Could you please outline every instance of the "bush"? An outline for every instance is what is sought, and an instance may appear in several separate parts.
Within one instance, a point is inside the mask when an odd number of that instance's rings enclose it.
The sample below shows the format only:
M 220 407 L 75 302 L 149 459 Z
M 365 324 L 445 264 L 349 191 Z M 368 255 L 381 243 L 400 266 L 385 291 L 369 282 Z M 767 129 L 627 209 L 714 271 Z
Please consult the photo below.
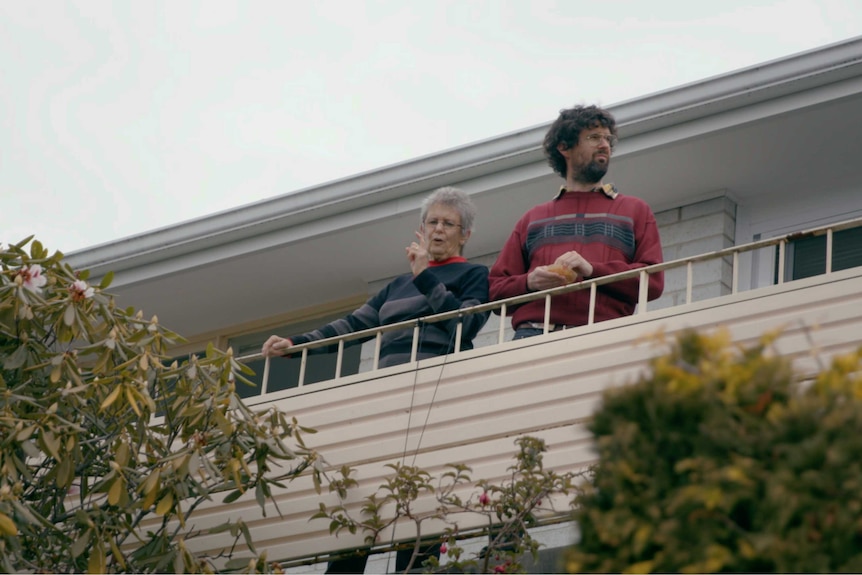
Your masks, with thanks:
M 276 411 L 252 413 L 235 394 L 235 385 L 250 371 L 236 362 L 230 353 L 209 347 L 205 357 L 192 357 L 187 363 L 166 365 L 166 349 L 181 338 L 134 309 L 119 309 L 107 292 L 110 274 L 97 287 L 87 284 L 87 272 L 76 272 L 34 240 L 27 254 L 28 240 L 0 250 L 0 569 L 9 572 L 128 572 L 203 571 L 236 567 L 254 570 L 269 568 L 262 556 L 234 557 L 233 547 L 239 538 L 255 551 L 247 528 L 241 520 L 198 531 L 189 519 L 201 504 L 217 497 L 229 502 L 249 491 L 262 507 L 271 497 L 271 487 L 298 475 L 315 461 L 317 455 L 303 446 L 298 424 Z M 194 553 L 194 537 L 225 532 L 225 548 L 212 557 Z
M 802 381 L 786 359 L 769 352 L 775 335 L 768 335 L 750 349 L 732 349 L 725 334 L 710 336 L 688 333 L 678 339 L 670 353 L 652 362 L 652 374 L 636 384 L 609 391 L 589 427 L 596 437 L 599 459 L 590 482 L 576 498 L 576 516 L 582 540 L 568 554 L 567 569 L 573 572 L 862 572 L 862 380 L 859 375 L 860 353 L 837 359 L 813 381 Z
M 564 497 L 568 502 L 577 474 L 569 473 L 560 474 L 544 468 L 543 457 L 548 448 L 543 439 L 523 435 L 515 440 L 518 450 L 514 457 L 515 461 L 508 469 L 509 475 L 498 484 L 471 479 L 472 469 L 464 464 L 449 464 L 435 482 L 429 472 L 417 467 L 397 463 L 388 465 L 394 472 L 375 493 L 365 498 L 358 519 L 342 504 L 331 507 L 321 503 L 319 512 L 311 518 L 330 519 L 330 533 L 337 534 L 345 530 L 351 533 L 364 532 L 369 546 L 381 544 L 380 535 L 399 521 L 408 521 L 414 525 L 416 538 L 394 547 L 413 551 L 404 572 L 421 566 L 424 572 L 485 573 L 516 573 L 524 571 L 523 560 L 527 554 L 537 559 L 540 543 L 531 536 L 529 529 L 541 523 L 542 519 L 556 519 L 565 515 L 554 506 L 554 499 Z M 429 540 L 423 541 L 423 523 L 443 521 L 446 526 L 441 536 L 432 538 L 431 544 L 440 543 L 439 554 L 447 556 L 444 565 L 435 554 L 419 564 L 423 545 L 428 545 Z M 330 481 L 330 489 L 343 501 L 351 488 L 357 487 L 357 481 L 350 476 L 355 470 L 345 466 L 339 472 L 341 478 Z M 478 553 L 470 554 L 462 547 L 463 539 L 483 538 L 488 542 Z M 428 495 L 437 501 L 433 511 L 417 511 L 417 502 Z M 459 527 L 460 522 L 477 523 L 481 526 L 464 530 Z M 384 545 L 377 550 L 391 548 Z

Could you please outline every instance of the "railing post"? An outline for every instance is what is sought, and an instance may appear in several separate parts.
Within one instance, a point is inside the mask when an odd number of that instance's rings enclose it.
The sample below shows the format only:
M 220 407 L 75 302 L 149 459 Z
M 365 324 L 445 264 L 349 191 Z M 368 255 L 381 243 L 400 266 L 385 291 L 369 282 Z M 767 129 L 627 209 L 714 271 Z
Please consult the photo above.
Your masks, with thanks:
M 379 365 L 379 361 L 382 344 L 382 332 L 378 331 L 375 337 L 375 348 L 373 358 L 372 366 L 372 370 L 377 370 Z
M 301 356 L 300 369 L 298 381 L 298 387 L 302 387 L 304 384 L 304 380 L 306 371 L 308 352 L 308 348 L 303 348 Z
M 338 343 L 338 347 L 336 361 L 335 375 L 334 379 L 339 379 L 341 376 L 344 348 L 344 341 L 342 338 Z
M 779 243 L 778 266 L 778 273 L 777 284 L 784 284 L 785 264 L 785 253 L 786 243 L 785 239 L 781 239 Z
M 411 355 L 410 363 L 418 361 L 417 360 L 418 344 L 420 332 L 420 327 L 417 321 L 417 323 L 414 327 L 412 344 Z
M 551 298 L 550 294 L 545 296 L 544 320 L 543 327 L 543 333 L 545 334 L 549 333 L 549 329 L 551 305 Z
M 639 297 L 637 307 L 637 311 L 638 315 L 646 312 L 648 299 L 649 275 L 645 270 L 641 270 L 639 277 Z
M 832 228 L 828 228 L 826 236 L 826 268 L 825 273 L 828 274 L 832 272 L 832 266 L 833 244 L 833 232 Z
M 731 293 L 735 295 L 738 291 L 739 267 L 739 252 L 735 251 L 733 254 L 732 263 L 732 289 Z
M 463 328 L 463 321 L 459 320 L 456 329 L 455 341 L 454 352 L 455 354 L 459 354 L 461 350 L 461 340 Z
M 692 302 L 693 280 L 693 262 L 688 261 L 686 265 L 687 272 L 686 287 L 686 304 L 690 304 Z
M 505 303 L 501 305 L 500 320 L 498 334 L 498 344 L 504 342 L 505 332 L 505 326 L 507 306 Z
M 261 388 L 261 395 L 266 394 L 267 392 L 269 375 L 270 371 L 270 364 L 271 358 L 266 356 L 265 360 Z
M 595 282 L 591 282 L 590 289 L 590 296 L 589 305 L 588 320 L 587 325 L 592 325 L 595 320 L 595 311 L 597 291 L 597 285 Z

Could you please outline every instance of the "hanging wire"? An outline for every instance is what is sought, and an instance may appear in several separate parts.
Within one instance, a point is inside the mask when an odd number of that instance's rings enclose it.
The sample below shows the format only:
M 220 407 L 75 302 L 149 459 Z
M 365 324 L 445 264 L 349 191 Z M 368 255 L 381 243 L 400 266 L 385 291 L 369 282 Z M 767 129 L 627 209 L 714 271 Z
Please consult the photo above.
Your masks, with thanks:
M 415 465 L 416 460 L 430 417 L 431 410 L 433 407 L 446 363 L 450 354 L 447 353 L 443 355 L 443 362 L 440 367 L 440 371 L 434 386 L 433 392 L 424 421 L 421 427 L 420 432 L 410 465 Z M 408 412 L 408 420 L 405 432 L 405 438 L 401 461 L 402 465 L 405 465 L 408 449 L 409 437 L 415 401 L 415 395 L 418 382 L 418 377 L 419 369 L 417 358 L 413 372 L 414 376 L 411 392 L 411 397 Z M 460 329 L 456 329 L 448 346 L 456 351 L 460 351 L 460 341 L 455 341 Z M 421 340 L 426 324 L 423 322 L 418 335 L 419 343 L 414 348 L 421 348 Z M 395 540 L 395 529 L 395 524 L 393 524 L 389 546 L 394 548 Z M 460 315 L 457 322 L 460 328 L 462 321 Z

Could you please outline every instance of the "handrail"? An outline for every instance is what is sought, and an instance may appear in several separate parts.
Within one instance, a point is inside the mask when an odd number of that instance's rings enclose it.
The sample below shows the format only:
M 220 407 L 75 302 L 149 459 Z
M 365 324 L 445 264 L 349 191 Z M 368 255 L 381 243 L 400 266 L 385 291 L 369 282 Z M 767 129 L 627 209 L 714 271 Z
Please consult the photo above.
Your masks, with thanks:
M 648 277 L 651 273 L 686 267 L 686 304 L 692 302 L 693 264 L 732 256 L 732 278 L 731 294 L 737 293 L 738 285 L 739 254 L 777 245 L 779 249 L 778 284 L 784 283 L 784 252 L 788 242 L 804 238 L 826 235 L 826 274 L 832 273 L 833 232 L 862 226 L 862 217 L 766 239 L 674 260 L 545 290 L 494 301 L 462 309 L 454 310 L 306 343 L 291 347 L 290 355 L 302 354 L 298 386 L 303 387 L 308 353 L 312 349 L 338 344 L 335 379 L 340 379 L 343 355 L 346 342 L 366 338 L 376 338 L 372 369 L 378 369 L 382 334 L 391 331 L 413 328 L 413 343 L 411 353 L 411 362 L 416 362 L 420 324 L 459 319 L 472 314 L 500 310 L 500 328 L 498 332 L 498 343 L 504 343 L 506 311 L 513 306 L 540 299 L 545 298 L 544 333 L 548 333 L 551 301 L 554 295 L 590 289 L 589 314 L 586 326 L 594 323 L 597 287 L 635 277 L 639 278 L 637 314 L 646 313 L 648 301 Z M 270 368 L 270 358 L 266 358 L 264 369 L 261 394 L 266 394 Z M 237 358 L 240 363 L 262 359 L 262 354 L 258 352 Z M 460 353 L 460 337 L 462 326 L 460 320 L 457 325 L 455 354 Z

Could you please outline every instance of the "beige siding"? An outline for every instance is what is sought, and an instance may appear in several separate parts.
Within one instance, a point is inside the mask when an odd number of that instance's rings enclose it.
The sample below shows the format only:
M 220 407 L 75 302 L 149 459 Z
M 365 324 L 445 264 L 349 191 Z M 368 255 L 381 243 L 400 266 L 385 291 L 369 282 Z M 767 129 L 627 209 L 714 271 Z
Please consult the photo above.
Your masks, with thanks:
M 670 335 L 687 328 L 711 329 L 720 324 L 728 328 L 736 342 L 752 343 L 765 331 L 783 326 L 786 334 L 778 341 L 778 352 L 793 357 L 805 371 L 816 368 L 812 347 L 825 358 L 836 353 L 849 351 L 859 344 L 862 327 L 862 267 L 851 270 L 630 317 L 516 342 L 508 342 L 409 366 L 399 366 L 267 396 L 267 402 L 257 398 L 260 407 L 268 406 L 274 397 L 277 406 L 319 432 L 306 438 L 334 467 L 346 464 L 358 467 L 360 485 L 352 501 L 372 492 L 388 471 L 384 464 L 404 460 L 438 472 L 447 462 L 465 462 L 474 467 L 474 478 L 501 479 L 512 461 L 515 437 L 525 434 L 544 437 L 550 446 L 545 463 L 560 471 L 582 469 L 592 461 L 590 437 L 581 423 L 591 416 L 605 388 L 630 383 L 645 371 L 647 360 L 663 350 L 649 339 L 661 329 Z M 228 506 L 212 505 L 196 514 L 195 524 L 204 528 L 230 517 L 241 517 L 251 524 L 253 538 L 272 560 L 294 559 L 362 544 L 362 535 L 330 537 L 326 520 L 308 521 L 320 502 L 334 503 L 329 496 L 318 498 L 306 477 L 292 484 L 277 497 L 282 517 L 270 506 L 264 519 L 251 495 Z M 202 548 L 224 544 L 222 536 L 200 540 Z M 404 526 L 394 537 L 409 537 L 412 533 Z

